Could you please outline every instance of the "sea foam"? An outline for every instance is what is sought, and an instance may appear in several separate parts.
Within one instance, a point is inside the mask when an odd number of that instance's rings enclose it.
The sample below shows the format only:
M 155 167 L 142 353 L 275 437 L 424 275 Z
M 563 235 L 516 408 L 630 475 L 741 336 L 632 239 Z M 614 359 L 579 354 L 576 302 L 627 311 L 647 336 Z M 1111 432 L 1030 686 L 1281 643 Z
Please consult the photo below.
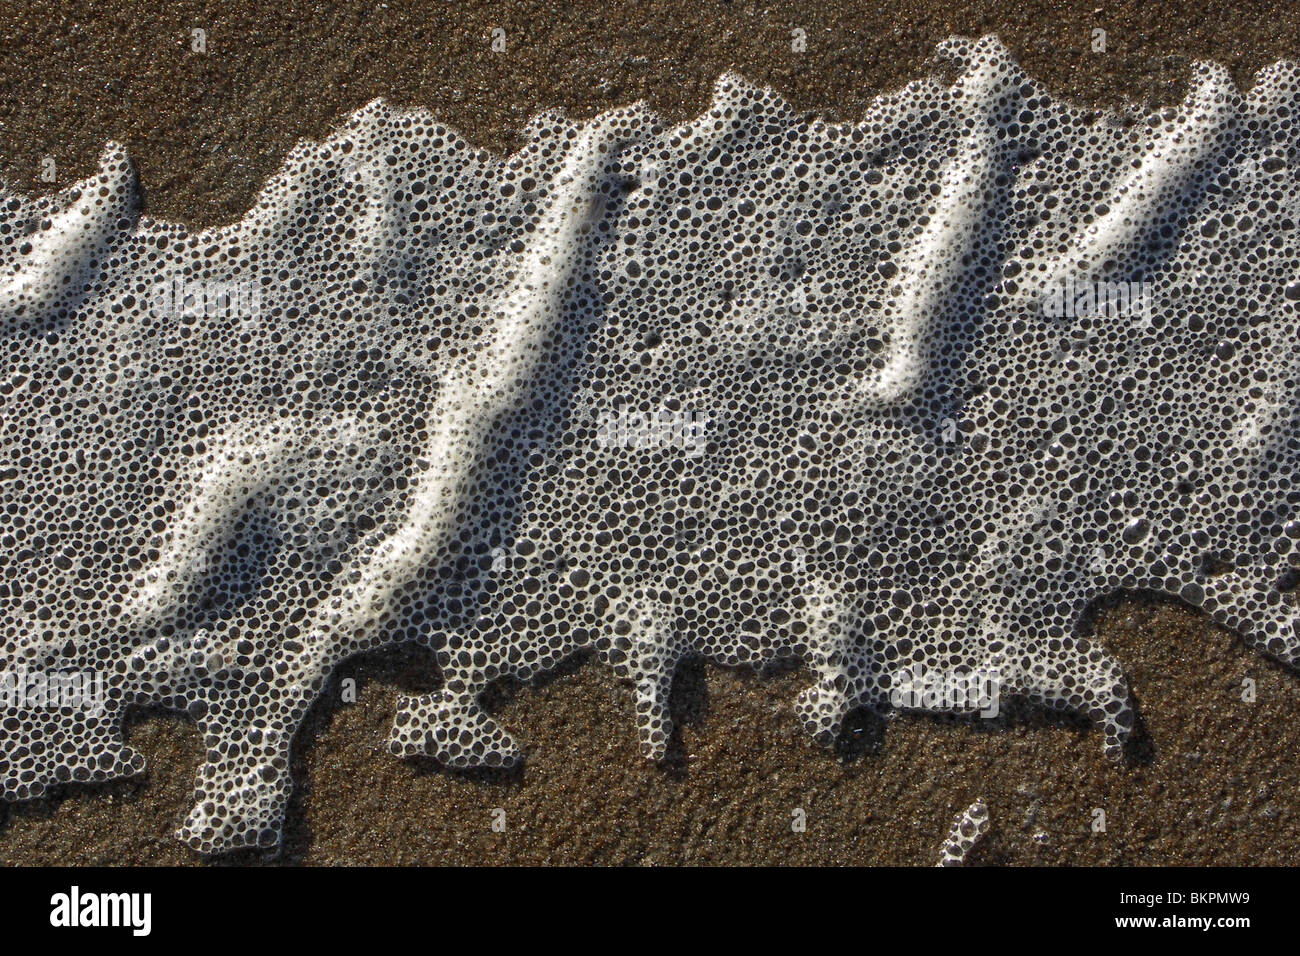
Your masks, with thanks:
M 497 678 L 529 679 L 586 650 L 635 683 L 639 739 L 652 759 L 666 752 L 673 671 L 689 655 L 732 666 L 799 658 L 810 671 L 796 717 L 818 741 L 833 742 L 850 709 L 984 711 L 1007 695 L 1089 715 L 1117 756 L 1134 720 L 1122 666 L 1080 632 L 1080 615 L 1099 597 L 1128 588 L 1168 593 L 1206 611 L 1274 659 L 1296 663 L 1300 522 L 1297 343 L 1300 70 L 1274 64 L 1243 94 L 1218 65 L 1196 64 L 1184 103 L 1146 117 L 1092 114 L 1052 98 L 988 38 L 944 42 L 957 81 L 922 80 L 876 100 L 860 123 L 825 124 L 729 73 L 698 120 L 670 127 L 640 104 L 581 123 L 544 113 L 508 159 L 475 149 L 429 114 L 371 102 L 322 143 L 300 142 L 241 222 L 199 233 L 144 217 L 125 150 L 110 144 L 95 176 L 54 197 L 0 196 L 0 675 L 91 674 L 103 691 L 57 707 L 8 693 L 0 719 L 0 794 L 22 800 L 63 782 L 104 780 L 143 769 L 120 729 L 128 705 L 181 709 L 202 727 L 207 751 L 181 838 L 205 853 L 278 840 L 289 795 L 292 736 L 339 661 L 385 645 L 419 641 L 436 652 L 441 689 L 400 700 L 390 747 L 460 767 L 514 763 L 521 748 L 479 702 Z

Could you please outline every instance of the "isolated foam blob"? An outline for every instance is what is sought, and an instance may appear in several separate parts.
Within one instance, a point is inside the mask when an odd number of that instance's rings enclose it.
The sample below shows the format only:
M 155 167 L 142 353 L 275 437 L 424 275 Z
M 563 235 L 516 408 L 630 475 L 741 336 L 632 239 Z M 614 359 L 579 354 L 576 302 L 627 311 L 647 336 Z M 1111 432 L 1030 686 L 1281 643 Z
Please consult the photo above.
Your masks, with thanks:
M 973 803 L 957 817 L 947 838 L 940 849 L 940 858 L 936 866 L 943 867 L 953 867 L 964 866 L 970 853 L 983 837 L 990 823 L 990 817 L 987 805 L 981 797 Z
M 989 38 L 943 43 L 958 80 L 923 80 L 877 100 L 859 124 L 824 124 L 728 74 L 700 119 L 670 129 L 639 104 L 581 124 L 550 113 L 533 120 L 523 150 L 504 160 L 473 148 L 426 113 L 370 103 L 323 143 L 300 143 L 240 223 L 199 233 L 143 217 L 125 152 L 110 145 L 97 175 L 52 198 L 0 193 L 0 656 L 8 702 L 0 720 L 0 793 L 21 800 L 63 781 L 104 780 L 143 768 L 120 734 L 123 707 L 149 703 L 186 711 L 203 729 L 207 751 L 181 837 L 202 852 L 276 841 L 286 808 L 292 735 L 340 660 L 383 645 L 420 641 L 435 650 L 443 682 L 437 693 L 400 700 L 391 748 L 461 767 L 513 763 L 520 747 L 478 702 L 492 680 L 535 676 L 585 648 L 636 683 L 638 733 L 647 756 L 666 752 L 673 669 L 690 654 L 728 665 L 800 658 L 811 668 L 797 718 L 826 743 L 852 708 L 980 710 L 972 685 L 1089 715 L 1117 753 L 1133 721 L 1121 666 L 1079 633 L 1080 614 L 1098 597 L 1126 588 L 1177 594 L 1285 663 L 1296 662 L 1297 424 L 1297 66 L 1277 63 L 1243 95 L 1219 66 L 1197 64 L 1183 105 L 1146 117 L 1095 116 L 1050 98 Z M 101 692 L 61 707 L 33 705 L 30 688 L 51 675 L 99 675 Z

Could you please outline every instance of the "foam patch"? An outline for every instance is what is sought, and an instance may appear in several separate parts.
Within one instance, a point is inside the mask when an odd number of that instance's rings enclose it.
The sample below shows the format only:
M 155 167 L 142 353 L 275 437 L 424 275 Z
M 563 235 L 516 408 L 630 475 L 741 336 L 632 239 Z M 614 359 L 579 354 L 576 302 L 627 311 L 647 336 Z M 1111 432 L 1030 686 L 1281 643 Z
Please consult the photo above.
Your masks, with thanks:
M 125 151 L 110 144 L 97 175 L 54 197 L 0 196 L 0 794 L 22 800 L 63 782 L 104 780 L 143 769 L 120 734 L 124 707 L 159 704 L 191 715 L 208 748 L 181 837 L 203 853 L 277 842 L 290 789 L 289 756 L 295 730 L 341 660 L 398 642 L 423 642 L 437 654 L 440 690 L 400 701 L 390 746 L 459 767 L 511 765 L 521 746 L 479 703 L 493 680 L 533 677 L 586 650 L 636 684 L 639 740 L 650 758 L 666 753 L 673 671 L 689 655 L 729 666 L 801 659 L 811 675 L 794 708 L 810 734 L 832 743 L 851 709 L 987 712 L 1011 696 L 1091 716 L 1117 755 L 1134 720 L 1122 667 L 1080 632 L 1080 616 L 1096 598 L 1129 588 L 1178 595 L 1277 660 L 1295 664 L 1300 525 L 1297 341 L 1300 74 L 1291 62 L 1271 66 L 1242 94 L 1220 66 L 1197 64 L 1183 105 L 1147 117 L 1092 114 L 1051 98 L 990 38 L 944 42 L 957 81 L 923 80 L 877 100 L 860 123 L 831 125 L 794 111 L 775 94 L 725 74 L 706 114 L 671 128 L 640 104 L 581 123 L 544 113 L 508 159 L 476 150 L 429 114 L 370 103 L 322 143 L 300 142 L 241 222 L 199 233 L 144 217 Z
M 968 856 L 985 834 L 990 822 L 990 814 L 986 803 L 982 799 L 978 799 L 957 817 L 946 840 L 940 849 L 940 858 L 936 866 L 943 867 L 965 866 Z

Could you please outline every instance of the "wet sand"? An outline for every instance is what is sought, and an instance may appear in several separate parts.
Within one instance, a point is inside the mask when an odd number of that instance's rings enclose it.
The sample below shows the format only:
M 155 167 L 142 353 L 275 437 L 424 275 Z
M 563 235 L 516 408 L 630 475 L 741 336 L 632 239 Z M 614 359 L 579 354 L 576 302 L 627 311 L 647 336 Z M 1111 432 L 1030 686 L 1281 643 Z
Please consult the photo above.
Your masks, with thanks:
M 460 773 L 389 756 L 384 746 L 397 692 L 431 690 L 437 678 L 428 654 L 396 649 L 343 665 L 297 741 L 294 796 L 284 850 L 233 854 L 225 863 L 933 863 L 954 816 L 980 795 L 990 804 L 992 827 L 971 861 L 996 864 L 1289 864 L 1299 848 L 1300 676 L 1262 659 L 1225 631 L 1172 604 L 1139 599 L 1100 608 L 1094 635 L 1126 668 L 1144 719 L 1123 767 L 1102 757 L 1100 736 L 1080 721 L 1013 707 L 993 722 L 905 716 L 884 724 L 856 714 L 836 755 L 816 748 L 796 727 L 791 704 L 806 676 L 796 670 L 767 676 L 688 664 L 674 693 L 679 729 L 666 767 L 646 763 L 636 747 L 631 690 L 603 669 L 577 661 L 537 686 L 501 688 L 493 708 L 526 746 L 527 763 L 517 771 Z M 321 138 L 346 113 L 380 94 L 399 104 L 425 106 L 483 146 L 503 151 L 517 145 L 516 132 L 537 109 L 560 107 L 579 117 L 645 97 L 669 119 L 684 119 L 704 108 L 715 76 L 728 68 L 776 88 L 800 107 L 843 120 L 859 115 L 874 95 L 924 74 L 935 43 L 952 33 L 997 33 L 1029 72 L 1056 92 L 1094 106 L 1177 103 L 1194 59 L 1218 59 L 1245 85 L 1255 70 L 1282 56 L 1300 56 L 1300 6 L 1284 3 L 1053 3 L 1047 2 L 757 3 L 665 0 L 572 5 L 518 0 L 502 3 L 176 3 L 159 12 L 151 3 L 77 1 L 0 10 L 0 174 L 26 192 L 48 191 L 90 173 L 106 138 L 123 140 L 138 166 L 148 215 L 204 226 L 237 220 L 298 137 Z M 187 808 L 202 745 L 194 725 L 176 716 L 135 714 L 128 738 L 150 761 L 141 780 L 65 790 L 39 802 L 0 808 L 0 864 L 200 863 L 172 834 Z M 340 702 L 340 680 L 357 680 L 358 702 Z M 1092 28 L 1107 30 L 1107 53 L 1090 52 Z M 57 183 L 39 181 L 44 156 L 55 157 Z M 191 52 L 192 28 L 206 29 L 207 54 Z M 790 49 L 793 29 L 806 31 L 806 52 Z M 506 51 L 492 51 L 492 30 L 505 29 Z M 1256 682 L 1255 701 L 1242 701 L 1243 679 Z M 796 809 L 805 811 L 806 831 L 791 830 Z M 1106 831 L 1094 832 L 1095 809 L 1105 811 Z

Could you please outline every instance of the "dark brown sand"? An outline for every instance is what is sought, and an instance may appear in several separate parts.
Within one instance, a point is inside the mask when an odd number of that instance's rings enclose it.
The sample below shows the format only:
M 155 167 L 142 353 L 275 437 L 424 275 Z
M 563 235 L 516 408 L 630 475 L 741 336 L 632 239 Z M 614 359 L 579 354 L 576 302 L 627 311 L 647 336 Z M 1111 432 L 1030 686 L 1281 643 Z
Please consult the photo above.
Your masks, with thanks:
M 536 687 L 501 689 L 495 710 L 527 745 L 527 765 L 512 773 L 459 773 L 390 757 L 383 748 L 397 690 L 427 690 L 437 682 L 430 659 L 414 651 L 393 651 L 343 666 L 299 739 L 288 836 L 279 861 L 310 863 L 932 863 L 955 815 L 980 795 L 989 802 L 993 826 L 974 859 L 988 863 L 1292 863 L 1300 849 L 1300 677 L 1260 658 L 1230 635 L 1170 603 L 1126 602 L 1100 610 L 1095 635 L 1126 667 L 1145 721 L 1123 767 L 1103 758 L 1099 736 L 1080 722 L 1015 708 L 993 722 L 903 717 L 887 724 L 856 718 L 836 755 L 818 750 L 796 728 L 790 705 L 805 677 L 799 671 L 765 676 L 694 666 L 680 676 L 675 704 L 681 729 L 667 767 L 650 766 L 636 751 L 630 691 L 603 669 L 578 662 Z M 237 220 L 298 137 L 320 138 L 344 114 L 375 96 L 430 108 L 484 147 L 512 149 L 520 125 L 539 108 L 562 107 L 579 117 L 645 97 L 667 116 L 682 120 L 705 106 L 714 77 L 729 67 L 780 90 L 801 107 L 844 119 L 859 115 L 874 94 L 923 74 L 935 43 L 951 33 L 998 33 L 1030 73 L 1057 92 L 1097 106 L 1176 103 L 1194 58 L 1218 59 L 1245 85 L 1259 66 L 1300 52 L 1300 8 L 1289 2 L 1064 3 L 1034 0 L 777 3 L 663 0 L 600 2 L 275 2 L 183 3 L 74 1 L 0 8 L 0 169 L 11 184 L 38 193 L 41 158 L 55 157 L 59 187 L 89 173 L 106 138 L 124 141 L 139 167 L 148 214 L 201 226 Z M 199 859 L 170 836 L 186 809 L 201 748 L 195 727 L 175 716 L 135 715 L 127 734 L 151 762 L 146 777 L 0 810 L 0 864 L 195 863 Z M 360 701 L 340 704 L 339 680 L 356 678 Z M 1108 53 L 1089 52 L 1092 28 L 1107 29 Z M 190 29 L 207 30 L 207 55 L 190 52 Z M 226 861 L 270 862 L 275 853 L 245 852 Z M 791 51 L 792 29 L 806 30 L 807 52 Z M 506 30 L 506 51 L 490 50 L 495 27 Z M 1245 677 L 1256 682 L 1255 702 L 1241 700 Z M 791 830 L 796 808 L 806 812 L 806 832 Z M 1106 832 L 1093 832 L 1094 809 L 1105 811 Z M 492 829 L 496 808 L 504 811 L 505 832 Z

